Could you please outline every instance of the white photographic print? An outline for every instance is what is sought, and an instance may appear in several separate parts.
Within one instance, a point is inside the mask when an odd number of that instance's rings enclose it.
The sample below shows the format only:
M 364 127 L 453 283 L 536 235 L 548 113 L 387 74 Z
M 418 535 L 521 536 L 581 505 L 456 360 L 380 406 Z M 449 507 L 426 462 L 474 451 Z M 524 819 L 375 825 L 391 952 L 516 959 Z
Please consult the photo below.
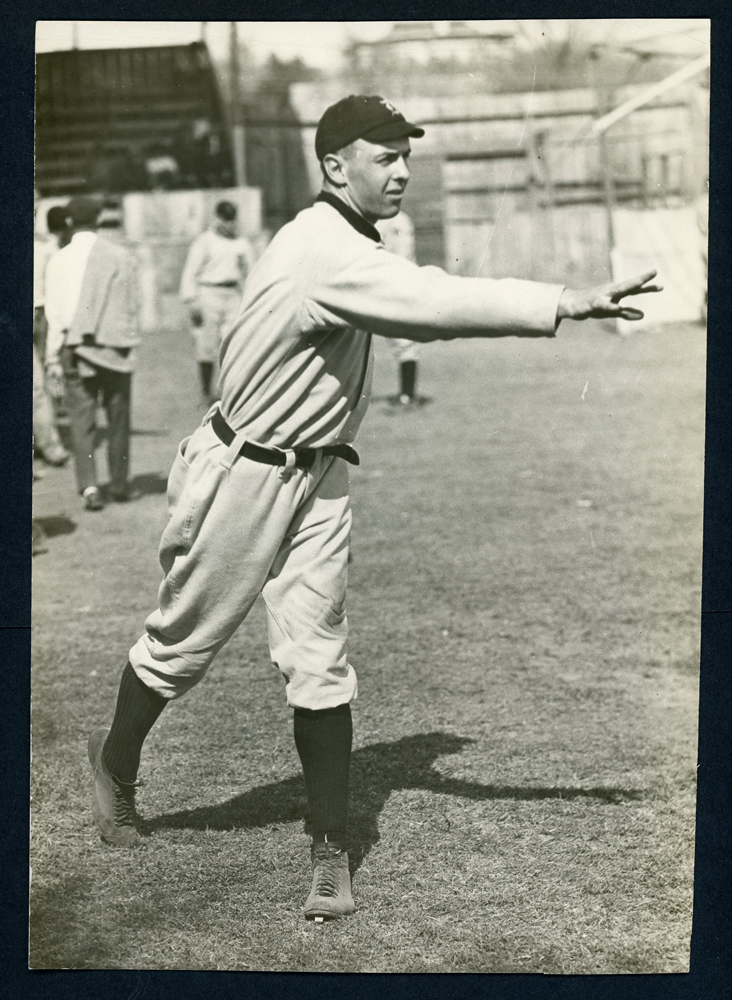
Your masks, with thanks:
M 33 584 L 30 968 L 380 973 L 652 974 L 689 972 L 694 868 L 705 404 L 710 20 L 646 19 L 287 22 L 38 21 L 36 27 L 33 459 Z

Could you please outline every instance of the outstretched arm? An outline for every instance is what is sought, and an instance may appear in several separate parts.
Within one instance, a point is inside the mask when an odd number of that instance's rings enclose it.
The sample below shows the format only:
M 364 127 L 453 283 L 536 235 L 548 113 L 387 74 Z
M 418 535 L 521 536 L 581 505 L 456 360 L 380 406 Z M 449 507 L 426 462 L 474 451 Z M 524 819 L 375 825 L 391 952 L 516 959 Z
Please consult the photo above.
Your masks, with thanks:
M 644 316 L 643 311 L 620 304 L 622 298 L 634 295 L 662 291 L 662 286 L 655 284 L 649 284 L 656 275 L 657 271 L 651 271 L 631 279 L 583 290 L 565 288 L 560 296 L 557 314 L 557 321 L 566 318 L 581 320 L 592 318 L 620 318 L 628 320 L 640 320 Z

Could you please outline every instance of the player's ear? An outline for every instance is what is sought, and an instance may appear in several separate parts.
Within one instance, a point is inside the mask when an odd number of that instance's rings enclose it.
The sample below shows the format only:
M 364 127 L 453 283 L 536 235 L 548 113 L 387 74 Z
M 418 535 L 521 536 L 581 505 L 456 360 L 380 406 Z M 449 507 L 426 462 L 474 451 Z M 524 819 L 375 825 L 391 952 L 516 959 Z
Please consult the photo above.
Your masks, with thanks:
M 345 159 L 340 151 L 339 152 L 326 154 L 322 161 L 322 166 L 323 172 L 327 180 L 337 186 L 342 186 L 346 184 L 345 168 Z

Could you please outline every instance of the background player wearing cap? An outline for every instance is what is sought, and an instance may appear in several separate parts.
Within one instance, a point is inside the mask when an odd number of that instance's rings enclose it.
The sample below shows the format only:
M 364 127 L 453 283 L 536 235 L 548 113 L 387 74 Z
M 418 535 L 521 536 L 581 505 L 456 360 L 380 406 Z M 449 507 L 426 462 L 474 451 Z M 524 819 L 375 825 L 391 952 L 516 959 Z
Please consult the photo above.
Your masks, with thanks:
M 402 406 L 409 406 L 417 401 L 417 379 L 419 350 L 417 342 L 404 338 L 390 338 L 389 342 L 393 356 L 398 365 L 399 390 L 395 400 Z M 398 215 L 380 221 L 377 227 L 385 247 L 390 252 L 403 256 L 416 263 L 415 237 L 413 223 L 404 211 L 400 211 Z
M 217 359 L 223 333 L 233 322 L 241 299 L 241 288 L 255 260 L 252 246 L 246 238 L 237 236 L 237 207 L 229 201 L 220 201 L 215 208 L 215 219 L 212 227 L 199 235 L 191 245 L 182 274 L 180 289 L 181 298 L 188 307 L 194 341 L 204 402 L 208 405 L 215 399 L 211 389 L 214 366 Z
M 181 445 L 168 481 L 170 518 L 161 540 L 160 557 L 164 572 L 157 611 L 152 612 L 123 672 L 111 731 L 101 727 L 90 736 L 89 754 L 94 776 L 93 811 L 104 840 L 124 847 L 136 844 L 134 794 L 142 742 L 166 704 L 196 685 L 261 593 L 266 604 L 271 659 L 284 677 L 288 704 L 294 709 L 294 737 L 304 772 L 312 843 L 312 886 L 304 916 L 321 920 L 353 912 L 346 845 L 348 783 L 352 733 L 350 703 L 357 693 L 356 674 L 347 659 L 345 598 L 350 524 L 347 463 L 359 460 L 351 446 L 369 401 L 373 334 L 427 341 L 465 336 L 553 336 L 562 317 L 641 316 L 618 303 L 624 295 L 653 290 L 650 273 L 632 281 L 581 292 L 533 282 L 460 278 L 433 267 L 422 268 L 385 250 L 373 222 L 397 214 L 408 178 L 409 138 L 424 134 L 380 97 L 352 96 L 327 109 L 318 126 L 315 148 L 323 169 L 323 188 L 315 203 L 278 232 L 249 276 L 237 319 L 222 341 L 221 403 Z

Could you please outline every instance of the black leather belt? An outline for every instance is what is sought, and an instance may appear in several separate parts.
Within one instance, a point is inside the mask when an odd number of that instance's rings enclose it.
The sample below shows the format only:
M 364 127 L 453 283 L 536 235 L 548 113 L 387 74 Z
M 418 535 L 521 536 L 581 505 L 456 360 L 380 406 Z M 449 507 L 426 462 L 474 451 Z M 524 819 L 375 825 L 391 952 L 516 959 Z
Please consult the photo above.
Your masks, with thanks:
M 354 465 L 360 465 L 360 459 L 356 450 L 346 444 L 327 445 L 319 449 L 306 447 L 293 449 L 295 454 L 295 466 L 307 470 L 311 468 L 319 450 L 323 455 L 339 457 Z M 242 445 L 239 454 L 246 458 L 258 462 L 275 466 L 286 466 L 286 451 L 275 448 L 270 448 L 247 441 Z M 213 429 L 219 438 L 226 446 L 230 445 L 236 436 L 234 430 L 228 425 L 219 408 L 214 413 L 210 422 Z

